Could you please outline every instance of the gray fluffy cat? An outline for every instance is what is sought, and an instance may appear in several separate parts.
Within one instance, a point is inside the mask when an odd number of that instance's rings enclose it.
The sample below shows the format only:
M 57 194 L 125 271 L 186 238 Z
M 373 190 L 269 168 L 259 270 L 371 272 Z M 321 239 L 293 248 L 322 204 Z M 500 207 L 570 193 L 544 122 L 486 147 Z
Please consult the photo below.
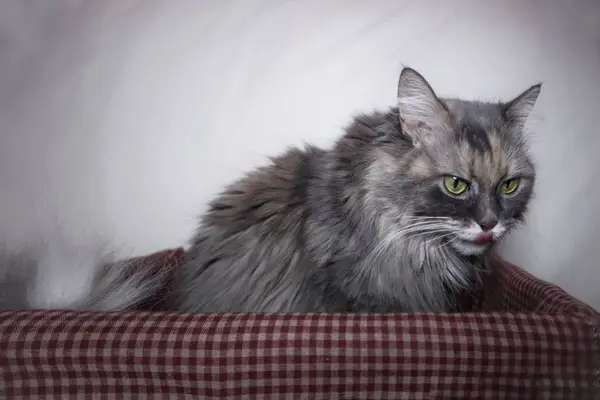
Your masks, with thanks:
M 408 67 L 401 72 L 398 87 L 398 106 L 388 111 L 358 116 L 330 151 L 312 147 L 290 150 L 228 187 L 210 206 L 194 237 L 187 262 L 175 269 L 174 286 L 166 304 L 173 310 L 189 312 L 351 312 L 456 311 L 456 294 L 474 289 L 488 263 L 494 244 L 522 220 L 532 193 L 536 173 L 527 151 L 524 125 L 539 95 L 540 85 L 533 86 L 508 103 L 490 103 L 438 98 L 424 77 Z M 123 268 L 113 268 L 107 274 L 101 254 L 88 251 L 54 251 L 50 248 L 38 253 L 25 252 L 10 256 L 0 250 L 0 308 L 84 308 L 104 311 L 134 309 L 158 292 L 162 281 L 139 272 L 130 276 Z M 52 282 L 69 282 L 60 288 Z
M 387 112 L 377 112 L 356 117 L 330 151 L 312 147 L 290 150 L 231 185 L 211 203 L 192 242 L 189 261 L 177 269 L 171 303 L 173 309 L 189 312 L 401 312 L 408 311 L 441 312 L 454 310 L 453 294 L 474 287 L 495 243 L 523 219 L 534 186 L 535 170 L 527 150 L 524 126 L 540 92 L 541 85 L 533 86 L 510 102 L 494 103 L 438 98 L 426 80 L 413 69 L 405 68 L 401 73 L 398 86 L 398 105 Z

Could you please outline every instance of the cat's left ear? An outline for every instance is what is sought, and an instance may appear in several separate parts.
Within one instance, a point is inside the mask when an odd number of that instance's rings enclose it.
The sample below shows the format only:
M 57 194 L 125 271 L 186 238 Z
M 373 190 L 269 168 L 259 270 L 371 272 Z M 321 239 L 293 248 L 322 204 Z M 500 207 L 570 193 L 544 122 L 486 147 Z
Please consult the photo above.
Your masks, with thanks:
M 525 124 L 528 119 L 541 91 L 542 84 L 540 83 L 532 86 L 512 100 L 504 105 L 503 113 L 507 122 L 520 131 L 523 130 Z

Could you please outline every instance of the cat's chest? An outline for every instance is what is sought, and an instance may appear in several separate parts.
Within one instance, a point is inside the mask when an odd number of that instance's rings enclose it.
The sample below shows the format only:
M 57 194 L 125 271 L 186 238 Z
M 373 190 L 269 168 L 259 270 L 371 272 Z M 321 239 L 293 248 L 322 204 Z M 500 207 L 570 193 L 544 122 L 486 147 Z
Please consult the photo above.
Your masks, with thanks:
M 388 309 L 393 308 L 399 311 L 442 311 L 446 309 L 447 303 L 447 294 L 469 281 L 473 267 L 450 251 L 440 242 L 417 238 L 405 240 L 400 240 L 387 246 L 373 249 L 373 253 L 361 261 L 361 269 L 365 277 L 360 283 L 361 287 L 358 291 L 368 294 L 364 297 L 374 308 Z

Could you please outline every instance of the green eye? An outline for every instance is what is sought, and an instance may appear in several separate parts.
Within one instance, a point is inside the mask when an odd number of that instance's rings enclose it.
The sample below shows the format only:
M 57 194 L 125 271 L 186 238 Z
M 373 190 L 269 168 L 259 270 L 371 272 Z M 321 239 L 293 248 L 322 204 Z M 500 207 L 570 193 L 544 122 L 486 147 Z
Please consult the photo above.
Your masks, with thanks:
M 515 192 L 519 186 L 520 182 L 520 179 L 516 178 L 512 179 L 509 179 L 503 182 L 500 186 L 500 191 L 504 194 L 511 194 Z
M 469 186 L 468 182 L 464 180 L 454 176 L 445 176 L 443 179 L 444 186 L 447 191 L 451 194 L 456 196 L 463 194 L 467 190 Z

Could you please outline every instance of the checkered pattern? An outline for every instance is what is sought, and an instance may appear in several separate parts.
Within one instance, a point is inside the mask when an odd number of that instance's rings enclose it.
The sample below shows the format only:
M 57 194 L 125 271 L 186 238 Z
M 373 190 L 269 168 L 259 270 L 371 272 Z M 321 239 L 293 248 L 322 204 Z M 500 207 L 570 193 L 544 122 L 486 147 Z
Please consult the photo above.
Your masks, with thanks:
M 499 264 L 485 286 L 490 288 L 478 303 L 482 313 L 438 314 L 219 314 L 192 315 L 156 312 L 102 313 L 59 311 L 0 312 L 0 396 L 6 399 L 66 398 L 105 399 L 196 399 L 200 398 L 263 399 L 585 399 L 600 399 L 600 354 L 598 314 L 554 286 L 539 281 L 511 264 Z

